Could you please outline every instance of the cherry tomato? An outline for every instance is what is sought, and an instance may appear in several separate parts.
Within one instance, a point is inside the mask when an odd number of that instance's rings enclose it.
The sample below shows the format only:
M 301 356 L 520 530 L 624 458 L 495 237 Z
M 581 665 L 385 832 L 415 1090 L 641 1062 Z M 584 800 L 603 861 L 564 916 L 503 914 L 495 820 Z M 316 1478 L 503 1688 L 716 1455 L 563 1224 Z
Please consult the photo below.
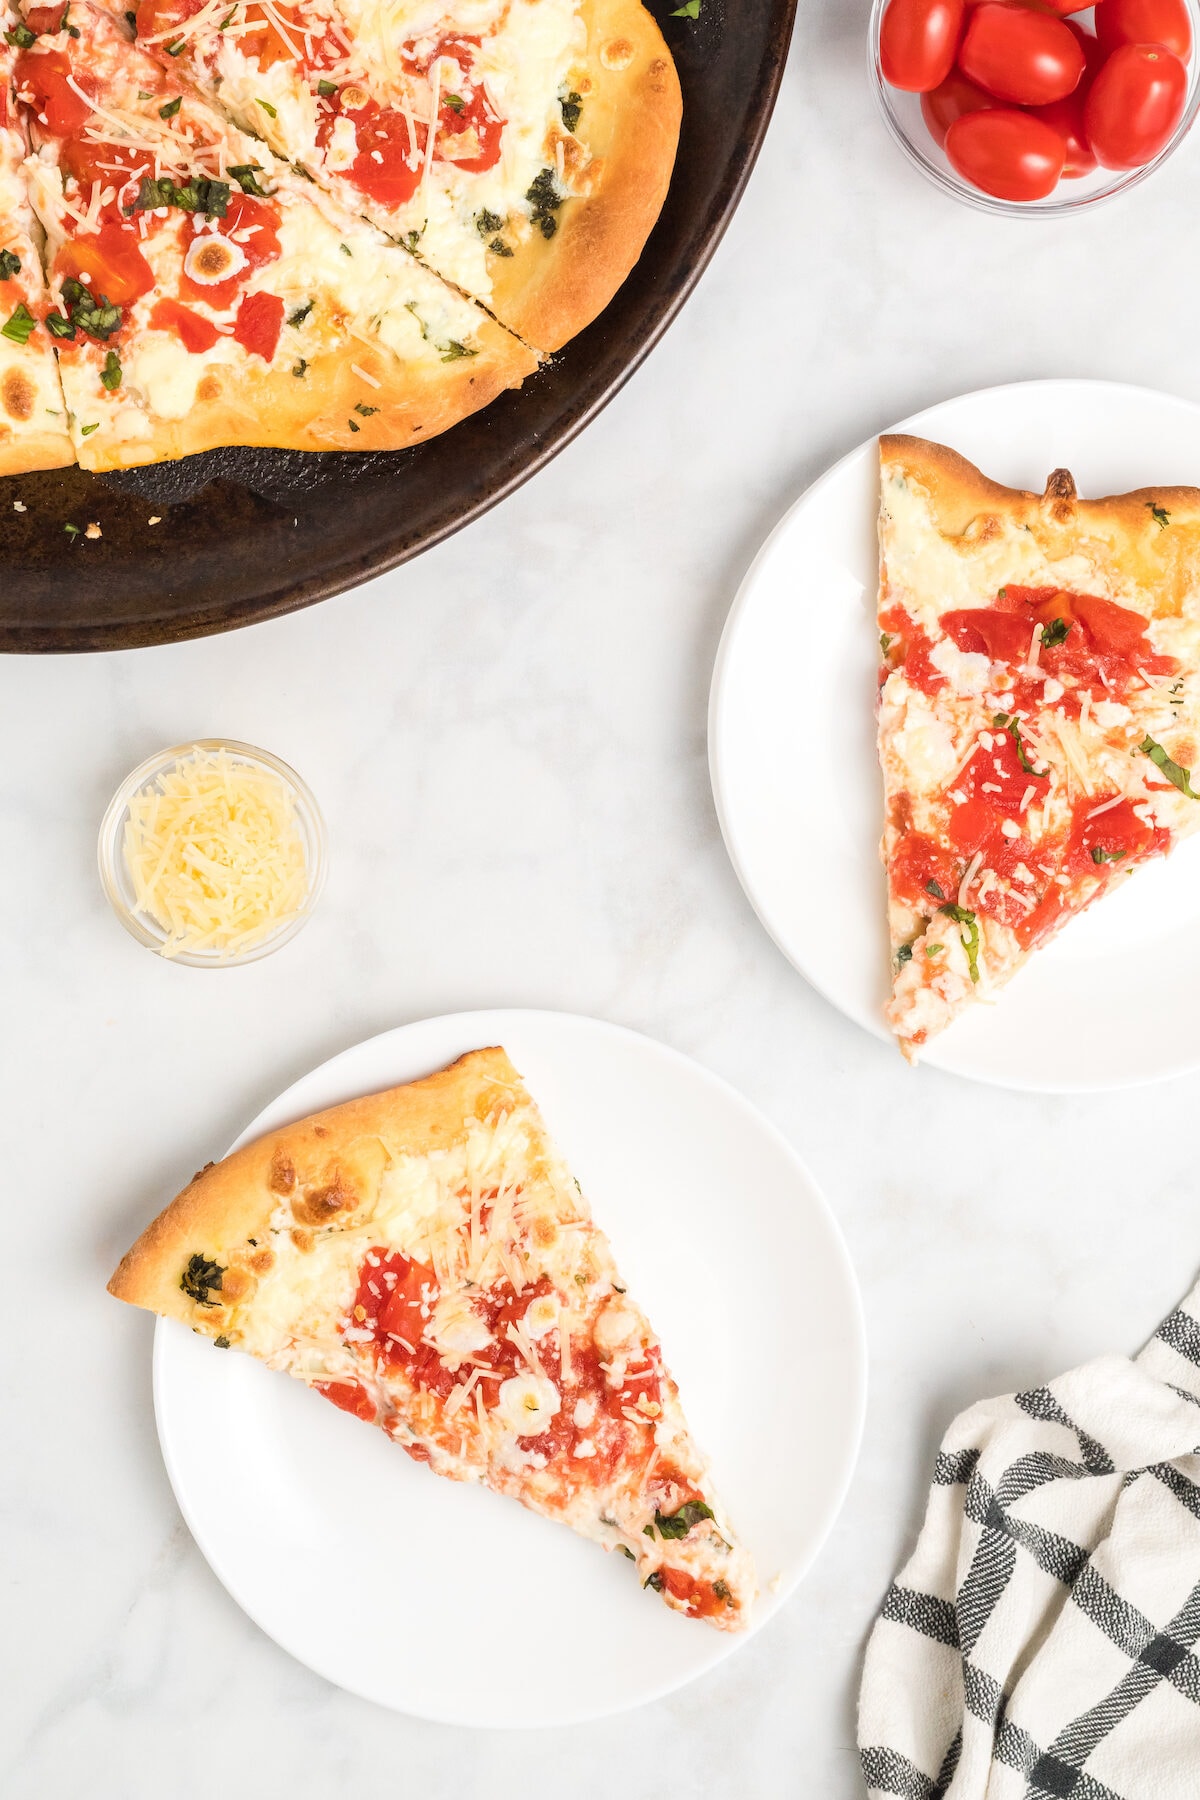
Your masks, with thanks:
M 1185 62 L 1189 60 L 1192 48 L 1192 33 L 1186 0 L 1103 0 L 1096 10 L 1096 31 L 1099 42 L 1107 55 L 1123 44 L 1155 44 L 1164 46 Z
M 1097 159 L 1087 136 L 1084 120 L 1085 96 L 1078 91 L 1044 107 L 1030 109 L 1031 116 L 1041 120 L 1059 132 L 1067 150 L 1062 174 L 1064 179 L 1077 179 L 1089 173 L 1097 167 Z
M 944 146 L 947 129 L 956 119 L 967 113 L 996 107 L 998 102 L 955 70 L 935 89 L 922 95 L 920 103 L 922 115 L 930 134 L 939 146 Z
M 1106 55 L 1093 32 L 1086 29 L 1074 19 L 1066 19 L 1064 22 L 1080 44 L 1085 60 L 1085 70 L 1079 86 L 1074 92 L 1080 92 L 1088 86 L 1104 62 Z
M 1087 10 L 1091 0 L 1039 0 L 1035 9 L 1048 11 L 1060 16 L 1077 13 Z
M 1085 100 L 1084 127 L 1099 162 L 1109 168 L 1138 168 L 1151 161 L 1168 142 L 1183 113 L 1188 87 L 1187 69 L 1177 56 L 1156 45 L 1119 45 L 1097 75 Z
M 212 323 L 193 310 L 168 297 L 157 301 L 150 315 L 151 325 L 177 337 L 188 352 L 198 354 L 207 351 L 216 341 L 218 334 Z
M 945 151 L 953 167 L 967 181 L 995 197 L 1016 201 L 1033 201 L 1051 194 L 1060 177 L 1066 160 L 1066 146 L 1058 131 L 1029 114 L 1004 107 L 966 114 L 952 124 L 946 135 Z
M 283 300 L 279 297 L 265 292 L 258 292 L 244 296 L 240 304 L 234 326 L 233 336 L 249 353 L 261 356 L 265 361 L 270 362 L 274 354 L 282 327 L 285 309 Z
M 880 60 L 884 76 L 890 85 L 907 91 L 926 92 L 938 87 L 951 72 L 963 24 L 964 0 L 890 0 L 883 17 L 880 35 Z
M 971 11 L 959 54 L 959 68 L 971 80 L 1000 99 L 1025 105 L 1043 105 L 1062 98 L 1074 90 L 1084 73 L 1085 56 L 1076 36 L 1062 20 L 1001 0 L 984 0 Z

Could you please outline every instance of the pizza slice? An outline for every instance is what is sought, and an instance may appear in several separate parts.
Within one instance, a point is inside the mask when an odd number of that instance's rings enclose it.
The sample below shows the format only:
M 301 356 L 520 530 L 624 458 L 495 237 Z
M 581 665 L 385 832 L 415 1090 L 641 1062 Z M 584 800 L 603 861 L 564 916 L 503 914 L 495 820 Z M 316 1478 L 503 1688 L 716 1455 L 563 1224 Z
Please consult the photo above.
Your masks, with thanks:
M 128 28 L 81 0 L 64 12 L 27 14 L 37 34 L 16 60 L 17 93 L 29 112 L 35 152 L 25 164 L 32 201 L 46 232 L 52 309 L 36 332 L 55 342 L 79 462 L 90 469 L 108 469 L 167 459 L 229 443 L 315 450 L 401 448 L 450 426 L 532 372 L 537 358 L 483 312 L 380 233 L 279 162 L 260 143 L 232 127 L 129 39 Z
M 756 1590 L 753 1567 L 721 1508 L 688 1428 L 658 1340 L 621 1281 L 610 1249 L 504 1050 L 474 1051 L 430 1078 L 335 1108 L 254 1142 L 198 1174 L 125 1256 L 109 1286 L 116 1297 L 186 1323 L 224 1348 L 236 1347 L 301 1380 L 338 1406 L 383 1430 L 414 1459 L 455 1480 L 480 1482 L 634 1560 L 638 1579 L 677 1611 L 732 1631 L 744 1626 Z
M 46 294 L 36 228 L 21 172 L 27 146 L 13 90 L 13 71 L 26 33 L 16 14 L 0 6 L 0 317 L 0 475 L 72 464 L 74 457 L 53 347 L 37 324 L 46 309 Z
M 454 8 L 444 0 L 142 0 L 136 15 L 139 40 L 168 62 L 175 58 L 209 97 L 280 155 L 304 167 L 543 354 L 557 349 L 599 313 L 632 269 L 663 204 L 675 156 L 682 108 L 677 74 L 658 27 L 638 0 L 479 0 Z
M 893 965 L 888 1020 L 907 1058 L 976 1001 L 989 998 L 1072 917 L 1200 826 L 1200 777 L 1189 773 L 1200 758 L 1200 490 L 1166 487 L 1092 501 L 1079 499 L 1069 472 L 1059 469 L 1041 497 L 993 483 L 952 450 L 910 436 L 881 439 L 879 745 L 885 792 L 884 856 Z

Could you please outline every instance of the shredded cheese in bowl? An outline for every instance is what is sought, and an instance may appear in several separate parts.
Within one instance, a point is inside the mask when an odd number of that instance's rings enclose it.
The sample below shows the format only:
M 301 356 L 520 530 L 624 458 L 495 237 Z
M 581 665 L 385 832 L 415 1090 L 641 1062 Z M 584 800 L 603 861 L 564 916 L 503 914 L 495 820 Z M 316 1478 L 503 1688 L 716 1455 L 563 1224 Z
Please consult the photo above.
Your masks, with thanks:
M 194 966 L 220 966 L 257 959 L 290 939 L 312 912 L 324 878 L 325 850 L 321 816 L 308 789 L 288 766 L 264 752 L 233 741 L 205 740 L 161 753 L 134 770 L 115 795 L 102 824 L 99 849 L 101 879 L 113 908 L 133 935 L 165 957 Z

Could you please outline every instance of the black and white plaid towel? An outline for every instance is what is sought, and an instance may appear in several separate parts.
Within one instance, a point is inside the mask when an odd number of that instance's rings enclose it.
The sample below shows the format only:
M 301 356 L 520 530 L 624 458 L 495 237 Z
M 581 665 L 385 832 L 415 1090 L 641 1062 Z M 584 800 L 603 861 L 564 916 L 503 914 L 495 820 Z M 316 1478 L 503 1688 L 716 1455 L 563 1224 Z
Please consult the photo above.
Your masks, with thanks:
M 1136 1359 L 1105 1355 L 1037 1390 L 978 1404 L 955 1420 L 938 1455 L 927 1513 L 915 1553 L 889 1592 L 868 1644 L 859 1709 L 861 1763 L 871 1795 L 932 1800 L 1200 1800 L 1200 1284 Z

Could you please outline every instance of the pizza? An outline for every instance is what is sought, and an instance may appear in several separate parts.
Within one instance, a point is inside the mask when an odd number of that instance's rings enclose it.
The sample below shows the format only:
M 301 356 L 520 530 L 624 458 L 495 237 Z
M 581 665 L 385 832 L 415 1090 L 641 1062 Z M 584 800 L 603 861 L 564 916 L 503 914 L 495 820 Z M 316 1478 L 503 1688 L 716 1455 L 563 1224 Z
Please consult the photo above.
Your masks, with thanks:
M 729 1631 L 744 1627 L 756 1590 L 753 1564 L 725 1515 L 686 1423 L 659 1341 L 620 1278 L 611 1250 L 504 1050 L 475 1050 L 430 1078 L 340 1106 L 260 1139 L 200 1172 L 132 1247 L 108 1285 L 116 1297 L 186 1323 L 224 1349 L 239 1349 L 296 1378 L 345 1411 L 384 1430 L 409 1456 L 450 1479 L 483 1483 L 635 1562 L 635 1577 L 676 1611 Z
M 31 198 L 45 232 L 51 306 L 43 328 L 56 347 L 76 457 L 86 468 L 109 469 L 175 457 L 230 442 L 308 448 L 376 448 L 415 442 L 451 424 L 530 372 L 537 361 L 512 335 L 356 214 L 345 212 L 244 133 L 240 133 L 124 37 L 112 18 L 77 0 L 67 30 L 41 35 L 17 58 L 17 87 L 31 109 L 34 152 L 25 164 Z
M 635 261 L 665 197 L 679 128 L 679 82 L 656 26 L 636 0 L 457 0 L 457 10 L 380 0 L 309 0 L 281 9 L 271 0 L 146 0 L 138 13 L 93 0 L 34 7 L 23 0 L 6 31 L 0 227 L 14 245 L 3 261 L 0 378 L 18 413 L 0 447 L 5 469 L 74 460 L 100 471 L 171 458 L 226 444 L 357 450 L 404 447 L 445 429 L 522 381 L 604 307 Z
M 477 300 L 540 352 L 554 351 L 595 316 L 631 268 L 664 200 L 680 124 L 679 84 L 658 28 L 637 0 L 424 0 L 142 0 L 136 15 L 139 39 L 164 59 L 178 58 L 198 86 L 279 155 L 306 169 Z
M 1093 501 L 1079 498 L 1069 472 L 1057 469 L 1040 496 L 999 486 L 950 449 L 908 436 L 881 439 L 879 747 L 885 791 L 884 859 L 887 875 L 893 985 L 886 1017 L 907 1058 L 976 1002 L 989 1000 L 1066 922 L 1200 826 L 1200 776 L 1190 777 L 1200 755 L 1200 490 L 1150 489 Z
M 5 37 L 0 38 L 0 474 L 66 465 L 74 460 L 52 344 L 37 326 L 46 309 L 46 291 L 34 222 L 22 174 L 25 146 L 13 86 L 13 72 L 19 48 Z M 10 34 L 16 29 L 16 17 L 0 8 L 0 29 Z

